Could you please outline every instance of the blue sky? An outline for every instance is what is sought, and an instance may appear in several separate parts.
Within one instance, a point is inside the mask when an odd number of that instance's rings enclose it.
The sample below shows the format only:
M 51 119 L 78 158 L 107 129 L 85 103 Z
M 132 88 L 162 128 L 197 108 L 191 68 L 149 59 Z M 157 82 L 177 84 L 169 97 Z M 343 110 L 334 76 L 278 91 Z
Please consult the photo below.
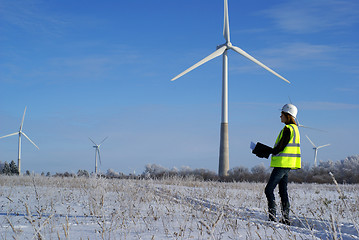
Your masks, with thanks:
M 22 1 L 0 0 L 0 136 L 18 131 L 25 105 L 27 109 L 23 131 L 40 147 L 39 151 L 24 139 L 22 153 L 22 169 L 38 172 L 75 172 L 79 169 L 94 170 L 94 150 L 88 136 L 96 142 L 108 137 L 101 147 L 102 161 L 101 172 L 110 168 L 120 172 L 143 172 L 145 165 L 154 163 L 169 168 L 176 167 L 205 168 L 217 172 L 218 164 L 222 60 L 220 56 L 173 82 L 169 80 L 214 51 L 217 45 L 223 44 L 223 0 L 190 0 L 152 1 L 143 0 L 121 1 L 50 1 L 32 0 Z M 280 108 L 290 100 L 299 108 L 298 118 L 303 125 L 325 130 L 326 132 L 302 129 L 302 162 L 313 163 L 313 150 L 305 135 L 318 145 L 332 144 L 318 151 L 318 160 L 341 160 L 348 156 L 358 154 L 359 82 L 359 2 L 355 0 L 229 1 L 229 18 L 232 44 L 241 48 L 292 82 L 288 84 L 233 51 L 229 51 L 229 115 L 230 167 L 243 166 L 250 168 L 261 163 L 269 167 L 269 160 L 257 159 L 249 149 L 249 141 L 258 141 L 272 146 L 283 125 L 280 121 Z M 17 136 L 0 139 L 0 162 L 17 160 Z

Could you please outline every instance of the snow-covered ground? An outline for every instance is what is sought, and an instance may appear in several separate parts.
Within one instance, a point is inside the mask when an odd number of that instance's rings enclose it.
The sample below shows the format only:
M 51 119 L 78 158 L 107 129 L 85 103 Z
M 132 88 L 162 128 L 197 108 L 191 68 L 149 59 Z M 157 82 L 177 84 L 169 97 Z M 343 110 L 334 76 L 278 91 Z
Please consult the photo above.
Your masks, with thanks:
M 85 178 L 61 178 L 33 176 L 12 177 L 0 176 L 0 221 L 1 225 L 0 234 L 1 239 L 359 239 L 359 185 L 349 185 L 289 184 L 292 225 L 288 226 L 267 221 L 266 200 L 263 191 L 265 183 L 236 183 L 204 182 L 174 178 L 160 181 L 150 180 L 129 180 Z

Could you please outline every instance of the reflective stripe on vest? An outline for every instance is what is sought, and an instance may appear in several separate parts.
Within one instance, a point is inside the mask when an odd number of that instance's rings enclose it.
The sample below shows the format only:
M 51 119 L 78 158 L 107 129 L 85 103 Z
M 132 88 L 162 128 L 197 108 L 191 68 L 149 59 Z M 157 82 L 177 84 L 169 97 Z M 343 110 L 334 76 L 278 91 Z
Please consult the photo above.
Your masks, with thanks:
M 271 163 L 271 167 L 278 167 L 296 169 L 301 168 L 301 164 L 300 143 L 300 136 L 299 131 L 297 126 L 293 124 L 290 124 L 285 126 L 286 128 L 287 126 L 290 131 L 290 138 L 289 142 L 282 152 L 281 152 L 276 155 L 272 155 Z M 280 133 L 275 143 L 275 147 L 277 145 L 281 139 L 283 134 L 283 133 L 284 128 Z

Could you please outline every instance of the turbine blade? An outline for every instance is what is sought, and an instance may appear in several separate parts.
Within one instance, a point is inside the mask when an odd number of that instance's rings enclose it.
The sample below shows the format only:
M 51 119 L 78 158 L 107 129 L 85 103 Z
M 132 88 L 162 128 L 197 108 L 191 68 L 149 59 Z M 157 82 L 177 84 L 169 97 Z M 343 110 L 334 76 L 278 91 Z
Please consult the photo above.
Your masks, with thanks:
M 229 23 L 228 7 L 228 3 L 227 0 L 224 0 L 224 20 L 223 35 L 227 43 L 230 42 L 230 38 Z
M 300 124 L 298 118 L 295 118 L 295 120 L 297 124 L 298 127 L 300 127 L 313 130 L 324 132 L 327 132 L 323 130 L 310 127 Z M 290 103 L 292 103 L 290 98 L 289 97 Z
M 288 96 L 289 101 L 292 105 L 293 104 L 291 100 L 290 96 Z
M 300 124 L 298 118 L 295 118 L 295 120 L 297 124 L 298 127 L 300 127 L 309 129 L 319 131 L 326 132 L 323 130 L 314 128 L 303 125 Z M 292 104 L 291 98 L 288 96 L 289 102 Z
M 104 138 L 99 145 L 100 146 L 108 137 L 108 136 Z
M 317 148 L 315 145 L 310 139 L 307 135 L 305 135 L 310 142 L 313 146 L 313 147 Z
M 4 138 L 18 134 L 20 133 L 18 132 L 10 134 L 0 137 L 0 139 L 3 138 Z
M 287 82 L 290 83 L 289 81 L 271 69 L 259 61 L 257 60 L 253 57 L 238 47 L 234 46 L 231 46 L 231 50 L 232 49 L 238 53 L 242 55 L 248 59 L 259 65 L 278 77 Z
M 218 49 L 214 52 L 200 61 L 189 68 L 178 75 L 172 79 L 170 80 L 173 81 L 179 78 L 189 72 L 205 63 L 221 55 L 226 50 L 227 46 L 222 46 L 222 47 Z
M 317 147 L 317 149 L 325 147 L 330 145 L 332 144 L 327 144 L 325 145 L 324 145 Z
M 89 139 L 93 144 L 97 146 L 97 145 L 90 137 Z
M 22 121 L 20 127 L 20 132 L 22 129 L 24 120 L 27 107 L 28 106 L 26 106 L 24 111 Z
M 20 132 L 35 146 L 35 147 L 39 149 L 39 147 L 23 132 Z
M 306 126 L 298 124 L 298 127 L 300 127 L 313 130 L 317 131 L 326 132 L 327 132 L 327 131 L 319 129 Z

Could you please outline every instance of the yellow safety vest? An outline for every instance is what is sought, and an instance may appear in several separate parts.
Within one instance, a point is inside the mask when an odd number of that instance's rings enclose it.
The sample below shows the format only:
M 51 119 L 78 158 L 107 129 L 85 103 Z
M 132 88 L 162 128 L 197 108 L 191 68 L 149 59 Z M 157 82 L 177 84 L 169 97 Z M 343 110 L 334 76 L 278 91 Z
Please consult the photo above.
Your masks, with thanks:
M 301 168 L 301 161 L 300 140 L 300 136 L 298 128 L 298 126 L 294 124 L 289 124 L 285 126 L 285 127 L 289 128 L 291 133 L 290 134 L 290 139 L 287 145 L 282 152 L 281 152 L 276 155 L 272 155 L 270 167 L 274 167 L 289 168 L 293 169 L 297 169 Z M 277 145 L 282 137 L 284 128 L 283 129 L 278 136 L 274 147 Z

